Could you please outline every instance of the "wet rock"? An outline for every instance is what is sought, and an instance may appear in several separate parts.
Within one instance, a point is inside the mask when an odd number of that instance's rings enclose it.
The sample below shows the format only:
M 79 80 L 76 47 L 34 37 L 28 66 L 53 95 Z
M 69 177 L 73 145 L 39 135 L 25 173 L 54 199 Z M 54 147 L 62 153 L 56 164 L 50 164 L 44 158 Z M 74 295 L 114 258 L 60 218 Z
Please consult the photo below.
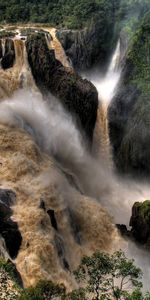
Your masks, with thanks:
M 43 199 L 41 199 L 40 202 L 39 208 L 44 210 L 45 211 L 46 210 L 45 205 L 45 203 Z
M 56 234 L 55 237 L 55 242 L 58 255 L 61 263 L 64 269 L 69 270 L 69 264 L 65 256 L 65 250 L 64 243 L 60 235 Z
M 133 237 L 139 242 L 142 244 L 144 244 L 150 242 L 150 200 L 147 200 L 142 203 L 138 202 L 136 202 L 133 206 L 132 211 L 132 215 L 130 221 L 130 225 L 132 228 L 131 232 L 132 232 Z
M 113 29 L 113 24 L 107 28 L 105 20 L 102 17 L 98 22 L 93 22 L 86 28 L 82 30 L 57 30 L 57 36 L 61 43 L 65 51 L 67 56 L 69 57 L 72 62 L 75 69 L 82 70 L 86 69 L 91 67 L 98 62 L 102 66 L 106 61 L 110 52 L 112 45 L 113 33 L 112 35 Z
M 79 244 L 81 244 L 81 237 L 80 235 L 81 229 L 78 223 L 77 222 L 76 217 L 75 219 L 75 215 L 73 211 L 73 209 L 72 211 L 69 207 L 68 211 L 68 215 L 70 224 L 73 234 L 75 241 Z
M 71 70 L 65 67 L 55 58 L 55 54 L 53 50 L 49 50 L 44 35 L 40 34 L 34 34 L 36 35 L 28 36 L 26 44 L 27 50 L 29 63 L 31 67 L 32 72 L 38 86 L 41 90 L 43 94 L 49 91 L 60 100 L 65 107 L 75 118 L 77 124 L 81 130 L 91 142 L 92 139 L 97 115 L 98 99 L 98 95 L 96 89 L 93 84 L 86 80 L 84 80 L 78 75 Z
M 5 52 L 4 56 L 3 56 L 1 61 L 1 65 L 3 69 L 7 69 L 13 67 L 15 59 L 15 53 L 14 44 L 13 40 L 9 39 L 6 39 L 5 44 Z
M 64 258 L 63 260 L 64 268 L 69 271 L 70 269 L 69 265 L 66 259 Z
M 9 208 L 14 204 L 15 204 L 16 199 L 16 195 L 15 194 L 12 190 L 4 189 L 0 189 L 0 203 L 4 205 Z
M 126 225 L 122 224 L 116 224 L 116 226 L 120 232 L 122 236 L 126 237 L 130 237 L 131 238 L 132 237 L 131 232 L 127 229 Z
M 47 211 L 48 216 L 49 215 L 51 222 L 52 227 L 56 230 L 58 230 L 57 221 L 56 219 L 54 210 L 51 209 Z
M 13 212 L 11 206 L 15 203 L 16 197 L 15 193 L 14 192 L 10 190 L 0 189 L 0 233 L 1 235 L 5 241 L 6 247 L 9 254 L 11 258 L 15 258 L 17 256 L 19 249 L 21 245 L 22 239 L 21 235 L 19 231 L 17 223 L 12 220 L 11 217 Z

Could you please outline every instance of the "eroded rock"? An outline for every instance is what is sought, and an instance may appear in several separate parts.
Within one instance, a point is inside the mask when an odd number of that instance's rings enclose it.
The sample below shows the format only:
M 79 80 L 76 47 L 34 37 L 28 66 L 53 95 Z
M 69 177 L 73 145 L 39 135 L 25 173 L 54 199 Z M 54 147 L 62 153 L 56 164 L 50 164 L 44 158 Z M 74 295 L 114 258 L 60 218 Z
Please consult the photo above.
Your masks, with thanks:
M 15 53 L 14 44 L 13 40 L 9 39 L 6 39 L 5 43 L 4 56 L 2 56 L 1 64 L 1 65 L 4 70 L 9 68 L 13 67 L 15 59 Z M 2 43 L 1 46 L 2 48 Z M 0 54 L 2 55 L 2 53 Z
M 93 132 L 95 125 L 97 115 L 98 99 L 98 95 L 96 89 L 90 81 L 84 80 L 78 75 L 71 70 L 63 66 L 56 58 L 53 50 L 49 50 L 44 35 L 40 34 L 36 34 L 28 37 L 26 45 L 27 49 L 29 63 L 31 67 L 32 72 L 38 86 L 41 90 L 43 94 L 49 91 L 55 96 L 58 97 L 68 111 L 74 116 L 76 120 L 78 125 L 88 138 L 90 140 L 92 140 Z
M 22 239 L 17 223 L 11 219 L 12 213 L 13 213 L 12 210 L 11 206 L 15 203 L 16 197 L 15 193 L 13 191 L 5 189 L 0 189 L 0 233 L 3 238 L 5 241 L 6 247 L 9 254 L 11 258 L 15 258 L 17 256 L 19 249 L 21 245 Z

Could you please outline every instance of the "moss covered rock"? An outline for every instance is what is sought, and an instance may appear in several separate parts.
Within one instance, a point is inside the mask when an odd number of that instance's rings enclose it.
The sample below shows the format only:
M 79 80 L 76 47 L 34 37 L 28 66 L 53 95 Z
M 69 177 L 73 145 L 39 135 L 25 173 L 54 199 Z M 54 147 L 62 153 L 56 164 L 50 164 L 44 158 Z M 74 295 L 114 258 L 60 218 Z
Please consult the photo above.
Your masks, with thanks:
M 132 209 L 132 215 L 130 221 L 130 225 L 132 228 L 132 233 L 136 240 L 139 242 L 144 244 L 145 243 L 150 242 L 150 200 L 147 200 L 142 203 L 138 202 L 135 203 Z

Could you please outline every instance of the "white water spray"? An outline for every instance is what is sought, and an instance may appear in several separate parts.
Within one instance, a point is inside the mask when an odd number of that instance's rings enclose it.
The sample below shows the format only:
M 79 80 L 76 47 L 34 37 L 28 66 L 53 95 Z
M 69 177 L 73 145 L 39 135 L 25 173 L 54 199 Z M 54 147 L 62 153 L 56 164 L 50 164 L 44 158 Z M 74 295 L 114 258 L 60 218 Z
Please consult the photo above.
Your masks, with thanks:
M 101 102 L 107 106 L 109 104 L 115 93 L 116 88 L 120 78 L 121 70 L 120 66 L 121 58 L 121 54 L 120 39 L 118 42 L 115 50 L 110 61 L 106 75 L 104 75 L 99 72 L 99 73 L 95 75 L 95 74 L 90 75 L 88 74 L 85 76 L 89 79 L 90 79 L 97 89 L 99 94 L 99 98 Z
M 131 206 L 136 201 L 142 201 L 150 196 L 150 191 L 148 187 L 136 184 L 119 181 L 112 172 L 113 171 L 107 169 L 106 163 L 92 157 L 86 150 L 81 135 L 75 126 L 71 116 L 66 113 L 58 101 L 54 98 L 50 96 L 49 102 L 45 102 L 40 98 L 35 97 L 30 93 L 22 90 L 18 93 L 10 100 L 3 101 L 0 105 L 0 117 L 1 123 L 7 124 L 25 129 L 28 133 L 32 135 L 42 149 L 56 158 L 61 165 L 62 169 L 67 167 L 76 179 L 77 185 L 84 194 L 91 196 L 100 201 L 102 205 L 106 207 L 109 213 L 114 216 L 114 221 L 117 223 L 124 223 L 128 225 L 131 212 Z M 64 191 L 65 187 L 62 187 L 61 193 L 67 195 L 63 198 L 67 199 L 68 190 Z M 136 247 L 138 261 L 142 261 L 139 251 Z M 93 210 L 93 219 L 96 213 Z M 69 202 L 73 200 L 71 195 Z M 128 253 L 132 252 L 127 249 Z M 141 266 L 146 264 L 141 263 Z M 89 230 L 87 226 L 86 230 Z

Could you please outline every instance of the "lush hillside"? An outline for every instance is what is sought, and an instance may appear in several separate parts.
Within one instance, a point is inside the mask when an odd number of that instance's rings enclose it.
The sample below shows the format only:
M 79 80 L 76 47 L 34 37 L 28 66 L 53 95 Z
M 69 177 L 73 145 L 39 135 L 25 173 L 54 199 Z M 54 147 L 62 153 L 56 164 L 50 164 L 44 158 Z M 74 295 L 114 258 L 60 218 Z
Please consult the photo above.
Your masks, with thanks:
M 94 19 L 104 18 L 104 19 L 113 21 L 116 16 L 119 24 L 125 23 L 129 20 L 136 21 L 139 14 L 143 14 L 147 9 L 149 5 L 149 0 L 108 0 L 52 0 L 8 0 L 0 0 L 0 22 L 9 22 L 13 23 L 18 22 L 30 22 L 49 23 L 53 25 L 58 25 L 70 28 L 81 28 Z M 112 10 L 115 13 L 112 16 Z
M 143 174 L 145 175 L 150 174 L 150 152 L 149 148 L 150 140 L 150 66 L 150 11 L 145 16 L 139 28 L 134 35 L 132 40 L 132 44 L 127 54 L 124 68 L 122 72 L 122 78 L 116 95 L 110 105 L 109 114 L 110 132 L 110 136 L 114 152 L 114 157 L 117 167 L 123 171 L 139 175 Z
M 110 14 L 112 7 L 115 12 L 115 8 L 120 0 L 111 0 L 113 1 L 105 0 L 52 0 L 54 1 L 48 0 L 12 0 L 6 1 L 0 0 L 0 22 L 34 22 L 49 23 L 54 25 L 58 25 L 65 26 L 71 28 L 80 28 L 84 26 L 88 22 L 92 19 L 101 17 L 106 19 L 106 21 L 111 17 Z

